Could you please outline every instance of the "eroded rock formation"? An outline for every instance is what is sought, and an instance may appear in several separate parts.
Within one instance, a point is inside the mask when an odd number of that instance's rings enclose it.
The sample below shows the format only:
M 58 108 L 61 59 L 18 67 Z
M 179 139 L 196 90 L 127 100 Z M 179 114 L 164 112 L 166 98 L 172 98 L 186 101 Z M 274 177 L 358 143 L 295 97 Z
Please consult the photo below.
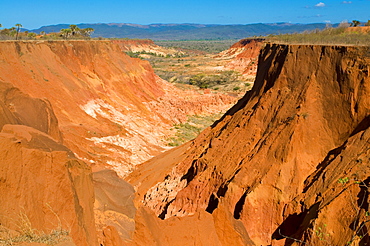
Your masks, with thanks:
M 124 52 L 142 53 L 142 55 L 149 54 L 154 54 L 158 56 L 174 56 L 183 55 L 183 52 L 176 49 L 171 48 L 167 48 L 156 45 L 152 40 L 138 39 L 137 40 L 133 39 L 134 40 L 117 40 L 113 43 L 117 43 Z
M 168 148 L 165 140 L 175 133 L 169 130 L 175 123 L 186 121 L 188 115 L 214 113 L 228 108 L 235 102 L 235 98 L 221 94 L 211 94 L 203 95 L 197 92 L 180 90 L 156 76 L 148 62 L 138 59 L 131 58 L 122 52 L 122 46 L 126 42 L 104 41 L 42 41 L 38 42 L 0 42 L 0 80 L 13 84 L 23 92 L 38 98 L 47 98 L 53 107 L 64 137 L 65 144 L 81 159 L 85 161 L 95 168 L 106 167 L 113 169 L 121 176 L 127 175 L 135 165 L 147 160 Z
M 164 153 L 138 166 L 124 181 L 112 171 L 104 170 L 104 166 L 114 167 L 122 177 L 129 172 L 132 163 L 138 163 L 162 151 L 163 147 L 160 141 L 172 124 L 184 120 L 187 114 L 216 111 L 233 100 L 223 95 L 183 93 L 156 77 L 148 63 L 122 54 L 120 45 L 105 41 L 93 42 L 72 41 L 68 42 L 0 42 L 0 192 L 5 199 L 0 200 L 0 224 L 12 233 L 19 229 L 20 223 L 29 221 L 35 229 L 50 233 L 55 229 L 69 232 L 72 244 L 79 245 L 169 245 L 305 245 L 365 245 L 369 240 L 368 229 L 370 172 L 370 82 L 369 75 L 370 51 L 368 47 L 317 46 L 303 45 L 267 45 L 261 50 L 255 86 L 221 118 L 194 140 Z M 88 163 L 96 169 L 93 176 Z M 94 191 L 95 195 L 95 219 L 93 213 Z
M 233 45 L 228 49 L 218 54 L 215 58 L 218 59 L 223 59 L 230 60 L 226 66 L 228 68 L 239 72 L 246 78 L 254 78 L 256 75 L 258 63 L 258 57 L 261 50 L 264 44 L 264 39 L 259 39 L 243 39 Z
M 75 245 L 119 245 L 130 238 L 135 227 L 134 221 L 135 209 L 133 204 L 134 188 L 125 182 L 112 171 L 103 169 L 106 167 L 114 169 L 122 178 L 137 164 L 167 149 L 165 139 L 173 134 L 172 124 L 187 121 L 187 115 L 217 113 L 227 108 L 235 102 L 235 98 L 221 94 L 203 94 L 192 91 L 183 92 L 155 75 L 148 62 L 131 58 L 122 52 L 122 42 L 98 41 L 54 41 L 26 42 L 0 42 L 0 111 L 1 148 L 0 153 L 0 186 L 2 197 L 0 215 L 1 225 L 6 227 L 7 233 L 19 229 L 19 224 L 31 222 L 32 229 L 46 233 L 67 232 Z M 91 174 L 91 166 L 96 173 Z M 94 208 L 94 189 L 96 196 Z M 93 212 L 95 207 L 95 220 Z
M 370 199 L 368 195 L 370 171 L 370 140 L 369 136 L 370 116 L 370 80 L 369 75 L 370 51 L 368 47 L 352 47 L 297 45 L 275 45 L 267 44 L 261 52 L 255 85 L 246 95 L 217 122 L 193 141 L 165 153 L 139 166 L 127 179 L 137 188 L 136 205 L 138 209 L 136 220 L 135 243 L 139 245 L 149 242 L 177 245 L 176 240 L 184 239 L 185 244 L 211 245 L 201 238 L 204 232 L 214 236 L 212 245 L 345 245 L 348 241 L 362 245 L 369 240 L 368 229 L 370 225 L 367 219 Z M 184 234 L 176 230 L 180 223 Z M 195 226 L 206 223 L 206 229 Z
M 24 237 L 25 242 L 41 242 L 34 239 L 44 233 L 48 236 L 49 242 L 72 238 L 71 245 L 97 245 L 97 240 L 93 210 L 94 196 L 91 174 L 91 168 L 82 161 L 77 159 L 71 151 L 63 144 L 56 117 L 50 104 L 47 100 L 32 98 L 11 85 L 0 81 L 0 126 L 1 130 L 0 135 L 0 223 L 1 229 L 0 236 L 2 244 L 9 245 Z

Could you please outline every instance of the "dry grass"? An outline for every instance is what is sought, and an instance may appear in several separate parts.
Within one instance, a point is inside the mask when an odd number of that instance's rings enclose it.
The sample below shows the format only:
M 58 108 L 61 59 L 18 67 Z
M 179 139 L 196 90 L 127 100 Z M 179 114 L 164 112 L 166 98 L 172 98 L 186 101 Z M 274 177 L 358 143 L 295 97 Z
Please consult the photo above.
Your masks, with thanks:
M 17 245 L 23 243 L 41 243 L 47 245 L 55 245 L 61 242 L 67 241 L 71 240 L 70 233 L 69 231 L 62 228 L 60 223 L 55 230 L 54 228 L 50 233 L 46 233 L 42 231 L 39 231 L 33 228 L 31 223 L 27 215 L 22 212 L 19 216 L 18 220 L 16 223 L 18 230 L 14 231 L 0 225 L 0 245 L 8 246 L 11 245 Z
M 308 44 L 331 45 L 353 45 L 370 46 L 370 32 L 357 31 L 356 29 L 339 27 L 340 28 L 328 28 L 321 31 L 317 30 L 312 32 L 308 32 L 296 34 L 291 34 L 271 35 L 266 38 L 266 41 L 271 42 L 277 43 L 292 44 Z

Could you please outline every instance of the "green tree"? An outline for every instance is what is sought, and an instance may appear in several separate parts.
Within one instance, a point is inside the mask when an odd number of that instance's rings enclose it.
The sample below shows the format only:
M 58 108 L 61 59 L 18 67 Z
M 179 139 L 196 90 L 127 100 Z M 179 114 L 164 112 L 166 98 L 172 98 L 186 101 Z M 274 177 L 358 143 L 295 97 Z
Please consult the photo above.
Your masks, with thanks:
M 90 37 L 91 35 L 95 30 L 92 28 L 84 28 L 86 29 L 81 29 L 80 33 L 84 36 L 86 37 Z
M 361 24 L 360 21 L 356 20 L 353 20 L 351 24 L 351 26 L 356 27 L 360 25 Z
M 30 34 L 29 32 L 27 36 L 32 39 L 33 39 L 38 35 L 36 33 L 32 32 L 30 32 Z
M 70 25 L 69 28 L 71 31 L 71 35 L 74 36 L 80 33 L 80 28 L 76 25 Z
M 72 31 L 71 29 L 61 29 L 60 33 L 61 31 L 61 36 L 65 38 L 65 39 L 69 39 L 67 38 L 71 35 Z
M 20 29 L 22 26 L 22 25 L 18 23 L 19 24 L 14 25 L 17 27 L 16 38 L 17 41 L 18 39 Z
M 40 34 L 40 35 L 45 36 L 46 34 L 46 32 L 45 31 L 41 31 Z
M 15 27 L 12 27 L 6 30 L 8 30 L 8 35 L 14 37 L 15 36 L 17 32 Z
M 368 20 L 365 24 L 365 26 L 370 26 L 370 20 Z
M 2 26 L 2 24 L 0 24 L 0 29 Z

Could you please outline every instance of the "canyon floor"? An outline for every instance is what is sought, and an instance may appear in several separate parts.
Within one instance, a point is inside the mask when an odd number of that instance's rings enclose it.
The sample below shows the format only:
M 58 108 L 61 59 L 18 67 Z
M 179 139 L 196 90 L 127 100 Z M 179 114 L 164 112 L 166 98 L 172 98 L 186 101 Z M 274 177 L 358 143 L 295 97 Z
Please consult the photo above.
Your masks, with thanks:
M 256 72 L 256 67 L 259 49 L 258 45 L 251 45 L 248 49 L 254 49 L 254 52 L 245 52 L 245 47 L 240 46 L 232 48 L 226 46 L 227 42 L 214 50 L 221 50 L 222 47 L 226 49 L 222 52 L 215 52 L 209 53 L 204 51 L 205 47 L 212 45 L 212 41 L 178 41 L 178 46 L 174 41 L 170 43 L 177 48 L 160 48 L 151 43 L 152 47 L 145 46 L 141 48 L 135 47 L 127 47 L 131 56 L 140 58 L 149 61 L 154 70 L 157 75 L 173 84 L 177 87 L 184 90 L 202 90 L 208 88 L 220 92 L 226 92 L 235 96 L 240 97 L 248 90 L 252 88 Z M 181 45 L 185 47 L 191 46 L 193 49 L 177 47 Z M 246 72 L 246 67 L 250 67 L 251 71 Z M 249 53 L 249 57 L 242 54 L 243 53 Z M 197 47 L 202 50 L 193 50 Z

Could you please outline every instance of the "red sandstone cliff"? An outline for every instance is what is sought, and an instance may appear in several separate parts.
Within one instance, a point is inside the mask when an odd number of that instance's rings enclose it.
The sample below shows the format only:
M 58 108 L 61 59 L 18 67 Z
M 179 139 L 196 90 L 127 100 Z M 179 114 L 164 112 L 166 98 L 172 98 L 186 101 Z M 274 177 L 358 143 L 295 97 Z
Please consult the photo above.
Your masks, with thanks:
M 155 54 L 159 56 L 172 56 L 179 55 L 183 54 L 183 52 L 172 48 L 167 48 L 160 46 L 156 45 L 152 40 L 148 39 L 136 39 L 138 40 L 132 39 L 134 40 L 118 40 L 112 41 L 115 43 L 119 45 L 122 50 L 122 51 L 127 52 L 127 51 L 137 53 L 148 53 Z
M 136 226 L 133 245 L 145 245 L 157 243 L 171 245 L 291 245 L 364 245 L 369 242 L 368 229 L 370 225 L 368 220 L 370 200 L 368 194 L 370 174 L 370 86 L 369 69 L 370 59 L 368 47 L 313 46 L 307 45 L 297 46 L 275 45 L 268 44 L 261 52 L 255 85 L 246 95 L 217 122 L 193 141 L 162 154 L 141 165 L 127 178 L 137 189 L 136 205 L 138 209 L 136 216 Z
M 119 244 L 130 238 L 135 225 L 133 220 L 136 210 L 132 201 L 134 189 L 118 177 L 115 173 L 100 169 L 107 166 L 123 176 L 130 172 L 133 166 L 159 153 L 167 148 L 164 140 L 173 133 L 169 129 L 175 124 L 187 120 L 187 115 L 218 112 L 229 107 L 236 99 L 222 94 L 202 94 L 191 91 L 184 92 L 157 77 L 148 63 L 139 59 L 133 59 L 123 53 L 121 46 L 124 42 L 96 41 L 85 41 L 0 42 L 0 90 L 1 94 L 0 107 L 2 114 L 0 118 L 1 141 L 0 158 L 0 189 L 4 198 L 0 203 L 0 224 L 11 230 L 17 229 L 19 215 L 25 213 L 37 230 L 42 230 L 48 233 L 61 227 L 62 231 L 69 231 L 76 245 L 94 245 L 97 241 L 94 221 L 93 208 L 95 209 L 95 220 L 98 230 L 99 243 L 106 246 Z M 92 176 L 90 166 L 96 171 Z M 96 194 L 94 206 L 94 190 Z M 94 188 L 91 182 L 93 176 Z
M 23 242 L 42 242 L 34 240 L 43 233 L 47 234 L 49 242 L 54 242 L 71 237 L 70 245 L 97 245 L 97 240 L 93 210 L 94 195 L 90 168 L 83 162 L 77 159 L 74 155 L 66 146 L 62 145 L 62 140 L 57 120 L 50 104 L 47 100 L 37 99 L 30 97 L 11 85 L 0 81 L 0 192 L 1 196 L 0 203 L 0 243 L 6 245 L 12 245 L 23 238 Z
M 264 44 L 264 39 L 243 39 L 233 45 L 228 49 L 218 54 L 215 58 L 218 59 L 223 59 L 230 60 L 226 66 L 229 69 L 237 71 L 241 73 L 246 78 L 255 76 L 257 71 L 258 62 L 258 58 L 260 51 Z
M 38 98 L 47 98 L 53 107 L 60 124 L 60 129 L 64 136 L 64 143 L 80 158 L 94 167 L 108 166 L 123 176 L 130 172 L 133 166 L 146 160 L 156 155 L 167 148 L 165 141 L 173 132 L 169 130 L 174 123 L 184 122 L 189 114 L 215 113 L 228 108 L 235 99 L 226 95 L 218 94 L 202 95 L 196 92 L 183 92 L 156 76 L 148 62 L 132 58 L 123 53 L 121 47 L 125 42 L 97 41 L 42 41 L 38 42 L 0 42 L 0 80 L 10 83 L 17 87 L 23 92 Z
M 141 165 L 128 178 L 133 187 L 122 180 L 112 171 L 102 170 L 94 173 L 95 206 L 100 242 L 104 245 L 132 244 L 137 245 L 294 245 L 365 245 L 369 240 L 368 230 L 369 203 L 370 109 L 369 48 L 362 47 L 266 45 L 260 55 L 259 65 L 255 86 L 222 119 L 206 130 L 195 140 L 160 155 Z M 0 44 L 0 111 L 0 192 L 5 199 L 0 200 L 0 224 L 10 230 L 18 230 L 25 214 L 34 228 L 48 232 L 60 228 L 69 231 L 75 245 L 93 245 L 97 243 L 92 207 L 94 198 L 90 167 L 75 157 L 73 152 L 93 163 L 108 164 L 115 160 L 120 165 L 133 160 L 141 149 L 129 148 L 132 141 L 150 154 L 155 152 L 158 134 L 155 130 L 164 129 L 190 112 L 199 112 L 209 109 L 200 103 L 212 99 L 213 111 L 230 100 L 222 96 L 187 94 L 193 101 L 173 98 L 169 94 L 184 95 L 156 77 L 147 63 L 124 56 L 118 45 L 103 41 L 99 42 L 43 42 L 39 43 L 5 42 Z M 169 107 L 178 104 L 179 110 Z

